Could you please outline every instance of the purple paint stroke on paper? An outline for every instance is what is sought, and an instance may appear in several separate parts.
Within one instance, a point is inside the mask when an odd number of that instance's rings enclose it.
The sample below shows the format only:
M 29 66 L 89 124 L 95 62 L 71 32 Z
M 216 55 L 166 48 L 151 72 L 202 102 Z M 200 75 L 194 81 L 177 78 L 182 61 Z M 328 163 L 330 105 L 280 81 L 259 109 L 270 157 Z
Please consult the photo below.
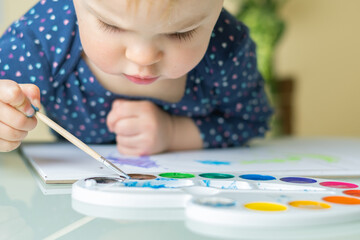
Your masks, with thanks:
M 145 156 L 130 158 L 122 157 L 118 157 L 110 156 L 106 159 L 108 159 L 112 162 L 117 164 L 124 165 L 133 166 L 143 168 L 155 168 L 160 166 L 154 162 L 156 161 L 151 160 L 149 156 Z
M 195 160 L 198 162 L 203 164 L 212 165 L 230 165 L 231 163 L 227 161 L 223 161 L 211 160 Z

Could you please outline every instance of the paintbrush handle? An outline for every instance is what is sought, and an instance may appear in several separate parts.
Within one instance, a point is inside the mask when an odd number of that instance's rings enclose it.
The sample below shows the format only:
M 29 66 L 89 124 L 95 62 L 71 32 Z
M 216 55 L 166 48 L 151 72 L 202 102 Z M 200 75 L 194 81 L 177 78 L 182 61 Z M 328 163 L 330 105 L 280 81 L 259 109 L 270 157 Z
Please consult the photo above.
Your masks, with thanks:
M 37 118 L 41 120 L 43 122 L 62 136 L 69 141 L 82 150 L 89 155 L 97 160 L 101 158 L 101 155 L 96 152 L 91 148 L 79 139 L 77 138 L 59 125 L 45 115 L 39 112 L 36 112 L 36 114 Z
M 130 178 L 128 175 L 114 165 L 83 142 L 79 139 L 63 128 L 45 115 L 38 111 L 36 111 L 36 115 L 38 119 L 39 119 L 66 139 L 92 157 L 103 164 L 110 169 L 114 171 L 120 175 L 126 178 Z

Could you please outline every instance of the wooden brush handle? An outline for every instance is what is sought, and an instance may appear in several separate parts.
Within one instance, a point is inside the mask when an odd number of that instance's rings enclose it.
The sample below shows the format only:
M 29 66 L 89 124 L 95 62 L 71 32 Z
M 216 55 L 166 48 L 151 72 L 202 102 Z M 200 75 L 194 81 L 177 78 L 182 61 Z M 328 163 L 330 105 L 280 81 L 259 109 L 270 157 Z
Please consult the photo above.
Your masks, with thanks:
M 79 139 L 66 130 L 42 113 L 37 111 L 36 114 L 37 118 L 41 120 L 43 122 L 62 136 L 69 141 L 75 145 L 89 155 L 95 159 L 99 161 L 101 161 L 102 156 L 96 152 L 91 148 Z

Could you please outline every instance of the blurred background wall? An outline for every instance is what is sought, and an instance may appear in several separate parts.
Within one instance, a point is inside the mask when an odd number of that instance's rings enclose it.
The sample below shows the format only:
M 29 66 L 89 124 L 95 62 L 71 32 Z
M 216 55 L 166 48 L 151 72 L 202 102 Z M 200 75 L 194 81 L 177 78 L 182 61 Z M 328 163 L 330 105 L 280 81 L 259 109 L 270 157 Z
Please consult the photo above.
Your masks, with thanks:
M 285 22 L 285 30 L 275 50 L 274 59 L 274 65 L 275 73 L 279 81 L 290 77 L 294 83 L 291 106 L 292 114 L 292 135 L 299 136 L 353 136 L 360 137 L 360 45 L 360 29 L 357 25 L 360 21 L 360 15 L 358 11 L 360 7 L 360 0 L 287 0 L 280 10 L 279 15 Z M 10 23 L 21 16 L 24 12 L 37 2 L 36 0 L 0 0 L 0 32 L 3 32 Z M 52 140 L 47 128 L 41 122 L 36 129 L 30 133 L 27 140 Z M 225 6 L 232 12 L 236 13 L 241 6 L 243 0 L 225 0 Z
M 337 136 L 360 136 L 360 29 L 358 25 L 360 18 L 359 12 L 360 6 L 360 1 L 356 0 L 290 0 L 284 6 L 281 13 L 286 22 L 286 31 L 278 47 L 276 57 L 276 70 L 280 76 L 292 75 L 296 81 L 296 86 L 294 100 L 294 134 L 304 136 L 322 135 Z

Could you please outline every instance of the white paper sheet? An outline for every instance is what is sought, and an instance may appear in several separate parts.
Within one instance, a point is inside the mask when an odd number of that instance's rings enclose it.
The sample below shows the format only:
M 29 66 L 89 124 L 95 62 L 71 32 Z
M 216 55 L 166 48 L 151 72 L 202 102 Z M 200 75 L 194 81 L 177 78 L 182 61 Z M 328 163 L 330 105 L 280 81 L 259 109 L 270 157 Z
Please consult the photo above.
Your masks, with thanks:
M 279 175 L 326 177 L 349 177 L 360 176 L 360 138 L 336 139 L 312 138 L 285 138 L 274 140 L 266 140 L 251 144 L 250 147 L 177 152 L 139 157 L 127 157 L 118 153 L 115 145 L 91 145 L 93 149 L 114 163 L 124 171 L 128 173 L 188 172 L 236 172 L 240 174 L 247 173 L 265 173 Z M 71 183 L 79 179 L 97 176 L 109 176 L 115 174 L 70 143 L 52 143 L 50 144 L 27 144 L 22 147 L 24 153 L 43 180 L 47 183 Z

